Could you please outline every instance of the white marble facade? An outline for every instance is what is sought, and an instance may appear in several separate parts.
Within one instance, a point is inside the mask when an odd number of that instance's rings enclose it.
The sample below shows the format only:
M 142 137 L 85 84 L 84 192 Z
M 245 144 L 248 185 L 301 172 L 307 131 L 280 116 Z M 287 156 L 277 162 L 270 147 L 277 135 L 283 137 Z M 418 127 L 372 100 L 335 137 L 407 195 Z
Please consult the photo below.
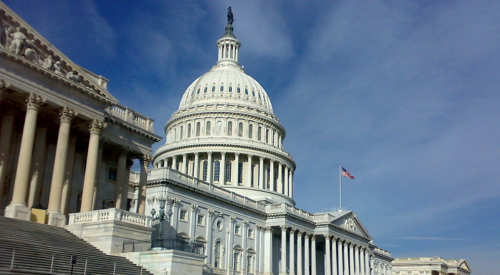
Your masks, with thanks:
M 296 165 L 290 153 L 284 150 L 285 129 L 274 114 L 271 102 L 263 87 L 255 80 L 246 74 L 238 61 L 240 42 L 234 35 L 232 24 L 227 24 L 224 36 L 218 40 L 218 61 L 209 71 L 198 78 L 187 88 L 176 111 L 165 125 L 166 141 L 152 157 L 153 169 L 149 171 L 146 212 L 152 209 L 158 210 L 160 198 L 166 200 L 166 209 L 169 219 L 163 223 L 166 230 L 162 237 L 184 239 L 190 242 L 202 243 L 205 247 L 205 274 L 285 274 L 308 275 L 324 274 L 333 275 L 391 275 L 391 253 L 377 247 L 368 232 L 353 212 L 344 210 L 322 213 L 311 213 L 296 207 L 293 197 L 294 183 L 293 176 Z

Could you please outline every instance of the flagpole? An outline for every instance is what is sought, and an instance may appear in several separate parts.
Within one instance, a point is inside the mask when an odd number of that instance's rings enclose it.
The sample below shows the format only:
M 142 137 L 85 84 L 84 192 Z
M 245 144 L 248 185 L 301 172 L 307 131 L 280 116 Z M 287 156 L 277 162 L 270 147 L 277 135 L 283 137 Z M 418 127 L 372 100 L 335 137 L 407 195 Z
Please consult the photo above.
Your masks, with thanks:
M 340 193 L 339 191 L 340 197 L 340 205 L 339 210 L 342 210 L 342 180 L 341 169 L 341 165 L 339 162 L 339 187 Z

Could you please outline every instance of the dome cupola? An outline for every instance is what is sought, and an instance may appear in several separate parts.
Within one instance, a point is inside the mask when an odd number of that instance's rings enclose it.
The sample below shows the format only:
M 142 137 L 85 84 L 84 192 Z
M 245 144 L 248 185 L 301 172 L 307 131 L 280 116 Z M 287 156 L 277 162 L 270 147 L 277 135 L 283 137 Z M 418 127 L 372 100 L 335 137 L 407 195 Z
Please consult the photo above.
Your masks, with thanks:
M 154 168 L 169 168 L 248 197 L 255 200 L 273 203 L 287 203 L 293 205 L 293 173 L 296 165 L 290 154 L 283 150 L 283 142 L 286 132 L 273 112 L 271 102 L 264 88 L 254 79 L 245 73 L 238 59 L 241 44 L 233 32 L 233 17 L 231 8 L 228 7 L 228 23 L 225 29 L 225 34 L 217 41 L 218 57 L 216 64 L 207 72 L 192 82 L 184 93 L 178 109 L 165 125 L 166 143 L 158 149 L 153 158 Z

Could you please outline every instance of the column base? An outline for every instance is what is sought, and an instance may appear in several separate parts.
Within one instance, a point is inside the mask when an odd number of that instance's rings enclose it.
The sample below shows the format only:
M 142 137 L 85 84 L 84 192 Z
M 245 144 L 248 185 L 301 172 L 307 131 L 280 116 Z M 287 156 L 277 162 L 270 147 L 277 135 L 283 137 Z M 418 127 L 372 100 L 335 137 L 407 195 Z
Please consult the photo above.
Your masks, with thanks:
M 5 209 L 5 217 L 7 217 L 26 221 L 30 221 L 31 217 L 31 212 L 29 208 L 25 205 L 21 204 L 16 204 L 10 203 Z
M 57 211 L 52 212 L 48 211 L 47 216 L 48 214 L 48 224 L 51 225 L 60 227 L 64 227 L 66 224 L 66 216 Z

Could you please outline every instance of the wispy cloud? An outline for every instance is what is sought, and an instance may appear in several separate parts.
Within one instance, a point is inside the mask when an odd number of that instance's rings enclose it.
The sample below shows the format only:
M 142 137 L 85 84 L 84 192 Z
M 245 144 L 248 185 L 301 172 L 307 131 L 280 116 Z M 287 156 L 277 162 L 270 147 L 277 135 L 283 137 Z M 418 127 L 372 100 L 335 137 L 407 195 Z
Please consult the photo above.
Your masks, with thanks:
M 403 240 L 409 240 L 428 241 L 465 241 L 470 239 L 455 238 L 437 237 L 429 237 L 413 236 L 410 236 L 406 237 L 398 237 L 394 239 Z

